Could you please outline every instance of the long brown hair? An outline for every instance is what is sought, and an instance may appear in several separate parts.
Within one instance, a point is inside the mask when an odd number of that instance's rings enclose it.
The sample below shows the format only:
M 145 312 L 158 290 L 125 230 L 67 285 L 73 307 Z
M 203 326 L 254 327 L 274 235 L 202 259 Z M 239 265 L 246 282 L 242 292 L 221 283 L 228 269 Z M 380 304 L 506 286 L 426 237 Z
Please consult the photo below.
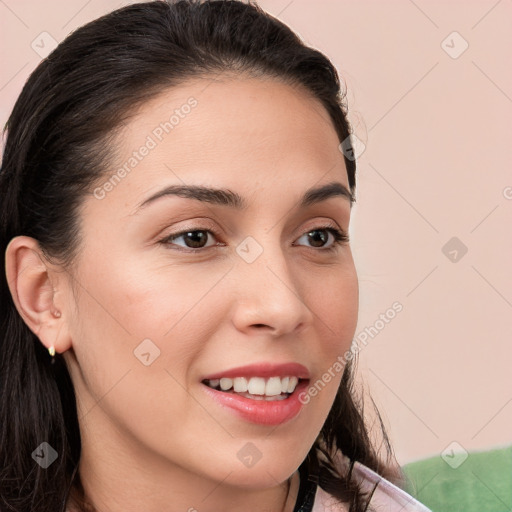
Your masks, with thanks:
M 163 91 L 189 78 L 227 71 L 277 77 L 290 84 L 301 85 L 323 104 L 342 143 L 350 134 L 345 98 L 336 69 L 325 55 L 303 44 L 291 29 L 256 5 L 236 0 L 184 0 L 139 3 L 120 8 L 75 30 L 32 72 L 14 106 L 4 130 L 7 134 L 0 175 L 0 254 L 4 254 L 10 239 L 21 234 L 35 238 L 46 255 L 69 269 L 80 249 L 78 206 L 105 172 L 113 155 L 110 142 L 117 129 L 135 108 Z M 53 366 L 44 347 L 17 312 L 7 285 L 4 258 L 0 258 L 0 510 L 20 512 L 52 512 L 65 510 L 71 489 L 81 490 L 78 468 L 81 446 L 74 388 L 62 355 L 56 354 Z M 337 452 L 390 478 L 371 443 L 361 405 L 354 395 L 352 363 L 348 362 L 330 414 L 301 468 L 318 477 L 318 485 L 349 505 L 352 512 L 365 511 L 367 499 L 350 478 L 352 467 L 342 472 L 332 459 Z M 35 464 L 30 454 L 44 440 L 58 452 L 59 458 L 46 470 Z M 356 161 L 345 156 L 350 190 L 355 193 Z M 385 446 L 391 451 L 384 432 Z

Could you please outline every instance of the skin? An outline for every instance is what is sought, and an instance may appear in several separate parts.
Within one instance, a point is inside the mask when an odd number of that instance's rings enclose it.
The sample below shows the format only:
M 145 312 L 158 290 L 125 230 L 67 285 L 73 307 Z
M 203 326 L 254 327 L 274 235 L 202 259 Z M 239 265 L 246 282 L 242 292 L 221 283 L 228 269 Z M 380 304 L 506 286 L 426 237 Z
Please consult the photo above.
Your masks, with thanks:
M 292 420 L 276 427 L 252 424 L 212 401 L 204 392 L 200 379 L 205 375 L 254 362 L 297 362 L 307 366 L 313 384 L 350 346 L 356 328 L 358 309 L 358 281 L 349 243 L 328 252 L 306 234 L 329 223 L 348 233 L 351 209 L 348 199 L 337 196 L 305 209 L 296 209 L 305 190 L 337 180 L 348 188 L 347 174 L 337 135 L 322 105 L 302 90 L 272 79 L 225 76 L 218 80 L 196 79 L 172 89 L 143 105 L 118 136 L 116 163 L 121 166 L 155 128 L 192 95 L 199 103 L 136 167 L 101 200 L 87 195 L 79 213 L 84 244 L 71 272 L 45 259 L 34 239 L 22 236 L 12 240 L 6 252 L 8 281 L 17 309 L 44 345 L 64 354 L 77 396 L 82 443 L 81 476 L 88 497 L 100 512 L 165 511 L 231 512 L 282 511 L 288 490 L 288 482 L 306 456 L 330 409 L 343 372 L 339 372 Z M 244 197 L 250 206 L 242 211 L 175 196 L 164 197 L 134 214 L 138 204 L 167 185 L 186 183 L 229 189 Z M 185 230 L 217 230 L 220 236 L 210 233 L 201 253 L 181 252 L 194 245 L 184 235 L 166 246 L 158 240 Z M 133 350 L 147 337 L 160 349 L 160 356 L 147 367 L 134 356 Z M 236 247 L 249 235 L 264 249 L 256 260 L 249 264 L 237 254 Z M 261 453 L 261 459 L 249 469 L 238 459 L 237 452 L 251 441 Z M 333 245 L 335 239 L 324 230 L 325 247 Z

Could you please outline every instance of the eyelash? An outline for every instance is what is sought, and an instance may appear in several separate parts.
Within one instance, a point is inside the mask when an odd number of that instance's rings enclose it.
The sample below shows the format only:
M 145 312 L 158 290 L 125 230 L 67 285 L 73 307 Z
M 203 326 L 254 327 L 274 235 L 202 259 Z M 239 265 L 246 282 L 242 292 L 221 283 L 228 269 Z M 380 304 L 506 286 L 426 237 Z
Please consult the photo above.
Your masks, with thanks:
M 331 252 L 336 251 L 339 247 L 349 243 L 349 236 L 344 232 L 330 225 L 325 225 L 323 226 L 319 226 L 305 232 L 302 236 L 311 232 L 318 231 L 328 231 L 334 236 L 334 243 L 328 248 L 318 248 L 317 251 Z M 188 229 L 175 233 L 169 235 L 159 241 L 159 243 L 169 246 L 173 244 L 169 242 L 189 233 L 202 232 L 212 233 L 217 239 L 219 235 L 216 230 L 203 228 L 196 228 L 194 229 Z M 213 246 L 201 248 L 185 248 L 178 246 L 172 249 L 188 253 L 197 253 L 213 247 L 218 247 L 218 245 L 213 245 Z

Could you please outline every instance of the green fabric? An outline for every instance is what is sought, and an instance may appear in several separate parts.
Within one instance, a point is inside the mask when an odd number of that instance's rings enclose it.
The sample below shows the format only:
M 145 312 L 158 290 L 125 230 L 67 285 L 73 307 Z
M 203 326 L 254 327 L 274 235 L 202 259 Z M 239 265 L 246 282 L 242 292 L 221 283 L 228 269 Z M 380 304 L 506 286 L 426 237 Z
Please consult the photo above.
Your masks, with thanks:
M 512 512 L 512 447 L 506 447 L 483 452 L 470 452 L 466 460 L 456 468 L 451 467 L 441 456 L 434 457 L 404 465 L 402 469 L 407 479 L 406 491 L 428 507 L 434 512 Z

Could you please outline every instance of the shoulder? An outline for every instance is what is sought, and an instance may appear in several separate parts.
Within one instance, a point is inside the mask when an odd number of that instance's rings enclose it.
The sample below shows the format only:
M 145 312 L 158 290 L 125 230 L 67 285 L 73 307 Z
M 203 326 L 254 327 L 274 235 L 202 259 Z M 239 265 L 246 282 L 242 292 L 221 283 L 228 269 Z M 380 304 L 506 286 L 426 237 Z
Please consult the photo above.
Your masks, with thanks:
M 365 492 L 367 492 L 372 496 L 369 505 L 369 509 L 376 512 L 430 512 L 432 511 L 404 491 L 389 481 L 362 464 L 356 462 L 354 465 L 354 477 Z M 318 486 L 316 492 L 312 512 L 347 512 L 348 508 Z

